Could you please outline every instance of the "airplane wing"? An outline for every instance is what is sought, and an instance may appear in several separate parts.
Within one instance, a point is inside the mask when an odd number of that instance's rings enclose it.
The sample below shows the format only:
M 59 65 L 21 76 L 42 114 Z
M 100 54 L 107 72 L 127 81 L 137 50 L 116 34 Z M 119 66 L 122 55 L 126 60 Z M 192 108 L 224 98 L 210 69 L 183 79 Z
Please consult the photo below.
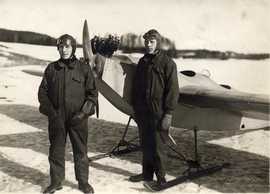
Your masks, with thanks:
M 192 105 L 197 106 L 204 108 L 213 108 L 213 107 L 221 109 L 228 110 L 241 113 L 244 116 L 265 120 L 269 120 L 269 97 L 265 95 L 251 94 L 246 93 L 237 91 L 223 91 L 197 87 L 195 86 L 188 86 L 181 88 L 181 94 L 180 92 L 179 102 Z
M 221 109 L 228 110 L 240 113 L 244 116 L 265 120 L 269 120 L 270 99 L 268 95 L 260 94 L 252 94 L 244 92 L 239 91 L 234 89 L 229 86 L 220 85 L 215 82 L 208 77 L 201 74 L 196 74 L 195 71 L 193 75 L 188 75 L 185 71 L 181 72 L 179 77 L 183 82 L 179 81 L 180 87 L 180 93 L 179 102 L 192 105 L 197 106 L 204 108 L 211 108 L 215 107 Z
M 22 71 L 31 75 L 42 77 L 44 73 L 45 68 L 44 70 L 44 68 L 39 70 L 24 69 Z
M 209 130 L 234 129 L 246 129 L 266 127 L 269 126 L 269 121 L 270 99 L 268 95 L 258 94 L 252 94 L 235 90 L 229 86 L 219 85 L 207 76 L 190 71 L 184 71 L 179 73 L 179 78 L 180 91 L 178 107 L 176 109 L 174 118 L 182 118 L 181 121 L 178 119 L 174 119 L 174 126 L 177 126 L 185 128 L 191 128 L 198 127 L 201 129 Z

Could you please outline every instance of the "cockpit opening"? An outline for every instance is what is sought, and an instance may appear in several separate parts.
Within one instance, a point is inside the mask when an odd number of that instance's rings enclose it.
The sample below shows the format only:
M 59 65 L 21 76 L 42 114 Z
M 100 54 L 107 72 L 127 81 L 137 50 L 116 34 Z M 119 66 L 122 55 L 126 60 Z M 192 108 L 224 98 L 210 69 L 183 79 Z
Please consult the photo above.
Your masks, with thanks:
M 231 89 L 231 86 L 223 84 L 221 84 L 219 85 L 226 89 Z
M 193 77 L 197 74 L 193 71 L 189 70 L 184 70 L 186 71 L 181 71 L 180 73 L 187 76 L 192 77 Z

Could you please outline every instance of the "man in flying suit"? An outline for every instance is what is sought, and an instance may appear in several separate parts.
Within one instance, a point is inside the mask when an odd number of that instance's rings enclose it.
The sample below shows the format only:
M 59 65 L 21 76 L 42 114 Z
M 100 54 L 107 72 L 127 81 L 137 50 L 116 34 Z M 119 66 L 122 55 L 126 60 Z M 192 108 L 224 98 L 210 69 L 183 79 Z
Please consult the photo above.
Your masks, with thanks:
M 173 112 L 176 107 L 179 93 L 179 89 L 176 64 L 174 62 L 165 52 L 160 49 L 161 40 L 161 36 L 157 30 L 153 29 L 145 33 L 143 37 L 145 41 L 146 54 L 139 60 L 135 77 L 134 82 L 132 101 L 135 113 L 135 119 L 138 125 L 139 133 L 143 156 L 142 163 L 142 173 L 129 178 L 130 181 L 135 182 L 144 181 L 144 186 L 152 191 L 152 185 L 156 184 L 161 185 L 166 183 L 165 174 L 165 167 L 166 155 L 164 152 L 165 144 L 164 133 L 168 134 L 171 125 Z M 153 181 L 153 175 L 156 174 L 157 181 Z
M 89 65 L 82 61 L 77 59 L 75 55 L 76 47 L 76 40 L 71 36 L 67 34 L 63 34 L 57 41 L 57 48 L 60 55 L 60 59 L 49 64 L 46 69 L 38 92 L 38 97 L 40 104 L 40 112 L 47 116 L 49 121 L 48 130 L 50 146 L 49 151 L 50 177 L 50 185 L 45 189 L 44 193 L 53 193 L 57 190 L 62 189 L 62 183 L 65 177 L 65 147 L 67 135 L 68 133 L 72 145 L 75 167 L 75 176 L 78 183 L 78 188 L 84 193 L 94 193 L 94 190 L 88 182 L 89 170 L 87 151 L 88 127 L 88 117 L 94 114 L 97 101 L 98 93 L 92 71 Z

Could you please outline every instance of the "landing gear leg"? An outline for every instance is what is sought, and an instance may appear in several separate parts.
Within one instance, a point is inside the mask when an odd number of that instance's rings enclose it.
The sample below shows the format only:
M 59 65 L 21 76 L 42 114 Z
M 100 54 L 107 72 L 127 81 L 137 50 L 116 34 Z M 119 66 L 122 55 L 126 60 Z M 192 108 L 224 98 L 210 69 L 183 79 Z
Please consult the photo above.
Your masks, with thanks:
M 132 142 L 139 138 L 137 137 L 136 137 L 130 140 L 129 141 L 125 140 L 125 138 L 127 134 L 132 117 L 130 116 L 124 132 L 121 139 L 116 146 L 115 146 L 108 152 L 104 154 L 99 154 L 95 156 L 87 158 L 89 159 L 89 162 L 91 162 L 107 157 L 117 156 L 121 156 L 121 155 L 129 153 L 138 151 L 140 150 L 140 146 Z

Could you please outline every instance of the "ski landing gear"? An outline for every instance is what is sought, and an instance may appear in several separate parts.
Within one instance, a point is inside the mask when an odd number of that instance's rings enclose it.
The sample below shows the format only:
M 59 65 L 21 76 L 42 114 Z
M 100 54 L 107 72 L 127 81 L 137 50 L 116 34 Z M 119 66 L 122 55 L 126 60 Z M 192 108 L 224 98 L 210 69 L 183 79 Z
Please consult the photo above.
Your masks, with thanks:
M 120 156 L 128 153 L 135 152 L 140 150 L 140 146 L 132 142 L 139 138 L 137 137 L 136 137 L 128 141 L 126 140 L 125 139 L 132 117 L 130 116 L 124 132 L 121 139 L 117 145 L 111 149 L 112 150 L 108 152 L 103 154 L 99 154 L 95 156 L 91 157 L 88 158 L 89 162 L 91 162 L 107 157 Z
M 225 163 L 218 165 L 203 167 L 198 159 L 197 137 L 197 131 L 199 130 L 195 126 L 193 130 L 194 134 L 194 160 L 187 160 L 184 156 L 184 155 L 176 151 L 174 148 L 169 145 L 167 145 L 170 149 L 178 155 L 178 157 L 177 158 L 185 161 L 188 167 L 183 173 L 183 175 L 175 178 L 175 179 L 166 182 L 161 184 L 155 181 L 152 181 L 151 184 L 147 184 L 146 188 L 151 191 L 154 192 L 161 191 L 182 183 L 188 180 L 193 180 L 201 177 L 210 175 L 221 170 L 226 167 L 230 165 L 229 163 Z

